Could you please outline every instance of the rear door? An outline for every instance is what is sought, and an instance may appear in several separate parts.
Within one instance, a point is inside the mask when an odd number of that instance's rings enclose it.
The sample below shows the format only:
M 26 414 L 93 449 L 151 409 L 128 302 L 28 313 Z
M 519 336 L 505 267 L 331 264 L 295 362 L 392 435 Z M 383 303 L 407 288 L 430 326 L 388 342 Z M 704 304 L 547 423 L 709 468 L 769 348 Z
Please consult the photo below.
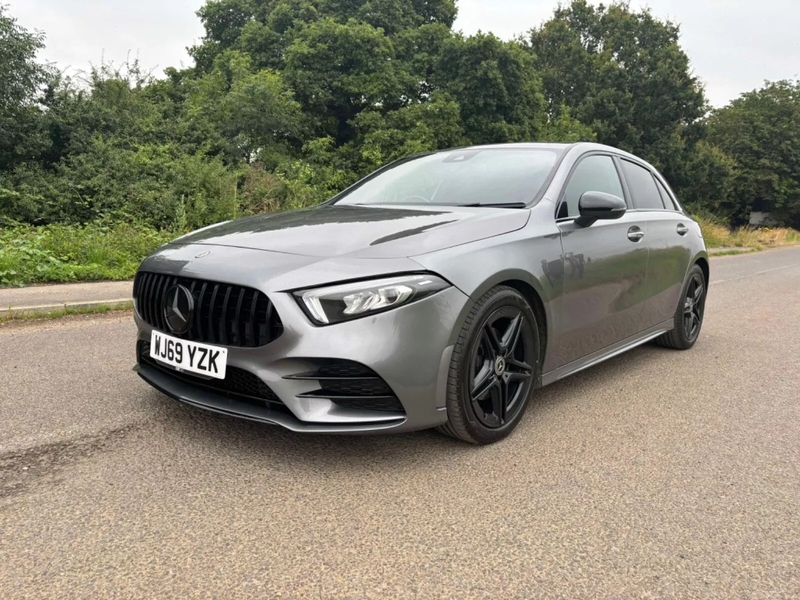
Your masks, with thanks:
M 613 156 L 601 152 L 584 155 L 575 166 L 561 194 L 557 211 L 557 223 L 561 233 L 564 270 L 564 292 L 561 298 L 561 308 L 557 311 L 558 333 L 555 342 L 559 367 L 592 354 L 641 331 L 641 315 L 643 307 L 648 253 L 645 237 L 645 224 L 640 214 L 631 211 L 618 220 L 598 221 L 586 228 L 575 224 L 580 196 L 587 191 L 605 192 L 627 199 Z
M 663 181 L 647 166 L 620 157 L 620 165 L 635 208 L 646 220 L 647 233 L 646 242 L 649 252 L 645 294 L 647 298 L 642 315 L 643 328 L 653 327 L 673 318 L 691 256 L 690 248 L 685 242 L 688 231 L 688 219 L 680 210 Z

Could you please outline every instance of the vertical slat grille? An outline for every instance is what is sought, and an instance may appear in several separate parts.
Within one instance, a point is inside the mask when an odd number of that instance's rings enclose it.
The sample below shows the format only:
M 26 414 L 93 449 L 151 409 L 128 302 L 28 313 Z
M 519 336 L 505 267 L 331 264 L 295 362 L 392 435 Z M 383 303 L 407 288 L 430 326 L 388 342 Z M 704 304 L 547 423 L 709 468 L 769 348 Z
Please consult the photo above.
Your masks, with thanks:
M 158 328 L 164 330 L 166 325 L 164 322 L 163 315 L 164 297 L 166 293 L 168 277 L 162 277 L 157 279 L 156 290 L 154 300 L 154 325 Z
M 257 294 L 253 293 L 248 314 L 245 319 L 245 330 L 246 332 L 245 345 L 251 345 L 256 346 L 255 337 L 255 319 L 258 296 Z
M 142 313 L 144 318 L 143 312 L 147 304 L 144 300 L 147 295 L 147 290 L 149 279 L 149 273 L 145 273 L 141 276 L 137 276 L 134 283 L 133 297 L 137 299 L 138 304 L 137 306 L 140 313 Z
M 224 345 L 228 345 L 228 327 L 233 326 L 228 316 L 228 309 L 232 288 L 234 286 L 226 286 L 222 308 L 222 317 L 219 321 L 220 342 Z
M 236 308 L 236 310 L 233 321 L 235 335 L 233 345 L 242 345 L 243 339 L 241 332 L 242 330 L 241 309 L 246 291 L 246 288 L 241 288 L 239 292 Z
M 184 285 L 190 292 L 194 301 L 194 313 L 191 327 L 187 333 L 176 336 L 203 343 L 217 343 L 230 346 L 256 347 L 266 345 L 281 335 L 284 326 L 268 297 L 257 290 L 241 286 L 148 272 L 138 272 L 134 284 L 134 295 L 139 316 L 150 325 L 172 335 L 176 335 L 168 329 L 164 315 L 164 306 L 169 288 L 176 284 Z
M 211 296 L 210 305 L 208 312 L 208 333 L 210 341 L 215 342 L 214 328 L 215 329 L 216 316 L 214 313 L 214 309 L 216 300 L 220 285 L 215 283 Z

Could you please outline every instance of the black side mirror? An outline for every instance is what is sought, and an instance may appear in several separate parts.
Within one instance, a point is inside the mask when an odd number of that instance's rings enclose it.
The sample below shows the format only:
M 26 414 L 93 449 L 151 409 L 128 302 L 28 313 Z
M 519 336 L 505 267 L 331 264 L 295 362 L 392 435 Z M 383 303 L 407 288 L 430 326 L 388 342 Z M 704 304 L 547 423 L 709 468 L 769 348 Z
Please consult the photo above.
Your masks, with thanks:
M 579 210 L 580 216 L 575 221 L 579 226 L 586 227 L 592 224 L 597 220 L 610 220 L 617 219 L 623 216 L 627 209 L 626 203 L 622 198 L 608 193 L 588 191 L 583 194 L 579 200 Z

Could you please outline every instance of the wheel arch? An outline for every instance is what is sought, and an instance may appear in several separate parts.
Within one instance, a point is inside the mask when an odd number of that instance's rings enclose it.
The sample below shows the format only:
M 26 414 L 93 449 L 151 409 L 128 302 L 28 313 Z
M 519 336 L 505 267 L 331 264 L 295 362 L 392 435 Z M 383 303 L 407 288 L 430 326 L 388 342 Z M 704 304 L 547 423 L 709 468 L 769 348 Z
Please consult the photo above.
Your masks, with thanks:
M 457 321 L 458 326 L 454 328 L 454 336 L 457 338 L 472 308 L 473 304 L 487 292 L 495 287 L 504 286 L 514 289 L 520 293 L 530 305 L 536 316 L 540 343 L 540 367 L 544 367 L 548 347 L 553 329 L 552 324 L 552 316 L 549 304 L 546 300 L 547 296 L 541 283 L 527 271 L 509 270 L 496 273 L 476 287 L 469 296 L 472 302 L 467 302 Z M 536 388 L 541 385 L 541 370 L 540 368 L 539 379 L 535 384 Z
M 704 256 L 700 256 L 695 259 L 694 264 L 697 264 L 702 269 L 705 279 L 707 285 L 709 285 L 710 279 L 710 268 L 708 258 Z
M 517 290 L 528 302 L 533 310 L 536 317 L 539 336 L 539 356 L 540 366 L 544 366 L 544 361 L 547 349 L 548 331 L 547 315 L 544 304 L 539 294 L 534 287 L 525 281 L 518 279 L 510 279 L 497 284 L 510 287 Z M 537 388 L 541 381 L 541 369 L 540 369 L 538 382 L 536 382 Z

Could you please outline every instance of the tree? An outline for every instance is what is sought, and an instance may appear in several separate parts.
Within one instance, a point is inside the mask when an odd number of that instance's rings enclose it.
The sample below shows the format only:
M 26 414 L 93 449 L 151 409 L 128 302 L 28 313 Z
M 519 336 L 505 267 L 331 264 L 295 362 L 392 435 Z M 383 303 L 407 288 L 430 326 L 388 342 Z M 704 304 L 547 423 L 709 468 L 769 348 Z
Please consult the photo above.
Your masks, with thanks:
M 714 111 L 709 120 L 709 139 L 732 159 L 734 168 L 733 185 L 726 208 L 740 224 L 748 221 L 750 211 L 770 212 L 776 218 L 796 227 L 800 227 L 800 137 L 800 81 L 779 81 L 766 84 L 763 88 L 743 94 L 724 108 Z
M 7 14 L 6 7 L 0 4 L 0 171 L 11 168 L 22 161 L 32 159 L 39 149 L 41 141 L 36 127 L 41 108 L 39 103 L 44 86 L 52 77 L 51 70 L 36 61 L 36 54 L 44 45 L 44 35 L 39 32 L 30 32 L 19 26 L 14 18 Z
M 355 119 L 353 124 L 359 137 L 352 147 L 344 149 L 352 154 L 352 161 L 358 173 L 367 173 L 393 160 L 413 154 L 464 145 L 464 132 L 461 124 L 459 104 L 445 93 L 437 92 L 427 102 L 412 104 L 385 114 L 375 111 L 364 111 Z
M 545 102 L 541 90 L 541 83 L 536 71 L 533 58 L 517 42 L 505 42 L 490 34 L 479 33 L 470 37 L 455 36 L 445 41 L 436 68 L 435 85 L 448 93 L 460 104 L 462 122 L 467 139 L 476 144 L 524 141 L 535 141 L 544 123 L 545 117 Z
M 190 94 L 188 116 L 196 125 L 199 130 L 205 128 L 208 147 L 219 149 L 232 164 L 241 161 L 248 163 L 265 159 L 270 152 L 287 152 L 282 145 L 289 142 L 300 133 L 300 113 L 299 106 L 285 85 L 281 74 L 268 69 L 252 73 L 250 56 L 237 51 L 229 50 L 216 57 L 214 71 L 193 82 L 194 91 Z
M 568 107 L 562 105 L 554 115 L 548 115 L 548 121 L 544 126 L 540 135 L 537 141 L 548 142 L 564 142 L 568 143 L 581 142 L 595 142 L 597 138 L 596 134 L 589 126 L 585 125 L 573 117 Z
M 195 61 L 197 70 L 201 73 L 209 71 L 213 68 L 215 58 L 221 53 L 230 49 L 238 49 L 237 45 L 243 29 L 254 17 L 258 5 L 256 0 L 209 0 L 196 13 L 203 23 L 206 33 L 205 37 L 202 43 L 189 49 Z
M 729 219 L 733 212 L 730 200 L 734 183 L 733 176 L 735 169 L 734 161 L 719 148 L 702 138 L 696 145 L 691 153 L 687 153 L 685 160 L 680 166 L 680 178 L 671 182 L 673 186 L 681 190 L 681 202 L 692 211 L 706 211 L 725 219 Z
M 345 24 L 326 18 L 306 26 L 300 31 L 286 51 L 285 77 L 319 136 L 330 135 L 340 146 L 350 141 L 354 134 L 351 122 L 361 112 L 369 108 L 395 109 L 403 104 L 404 90 L 411 83 L 408 75 L 394 59 L 394 46 L 383 31 L 365 23 L 360 23 L 352 20 Z
M 529 33 L 528 48 L 535 55 L 551 117 L 558 115 L 565 106 L 575 118 L 596 132 L 597 141 L 624 149 L 643 157 L 670 174 L 676 174 L 683 160 L 686 148 L 696 142 L 687 130 L 705 114 L 706 103 L 701 85 L 690 71 L 689 60 L 679 45 L 679 27 L 671 22 L 658 20 L 647 10 L 633 12 L 627 3 L 592 6 L 585 0 L 576 0 L 557 9 L 552 19 Z
M 205 40 L 191 50 L 199 74 L 213 71 L 216 58 L 233 49 L 250 56 L 252 71 L 268 69 L 281 73 L 302 107 L 311 138 L 332 137 L 337 147 L 352 142 L 356 134 L 352 121 L 364 110 L 390 112 L 414 102 L 425 102 L 433 91 L 430 83 L 433 67 L 443 41 L 453 35 L 450 29 L 456 14 L 454 0 L 217 0 L 208 2 L 198 13 L 206 30 Z
M 340 24 L 346 24 L 351 21 L 366 24 L 381 31 L 390 38 L 407 31 L 438 23 L 449 31 L 457 13 L 454 0 L 209 0 L 197 13 L 203 22 L 206 34 L 202 42 L 190 50 L 200 72 L 211 71 L 215 57 L 226 50 L 239 50 L 250 54 L 256 68 L 283 69 L 286 50 L 305 27 L 320 20 L 328 19 Z

